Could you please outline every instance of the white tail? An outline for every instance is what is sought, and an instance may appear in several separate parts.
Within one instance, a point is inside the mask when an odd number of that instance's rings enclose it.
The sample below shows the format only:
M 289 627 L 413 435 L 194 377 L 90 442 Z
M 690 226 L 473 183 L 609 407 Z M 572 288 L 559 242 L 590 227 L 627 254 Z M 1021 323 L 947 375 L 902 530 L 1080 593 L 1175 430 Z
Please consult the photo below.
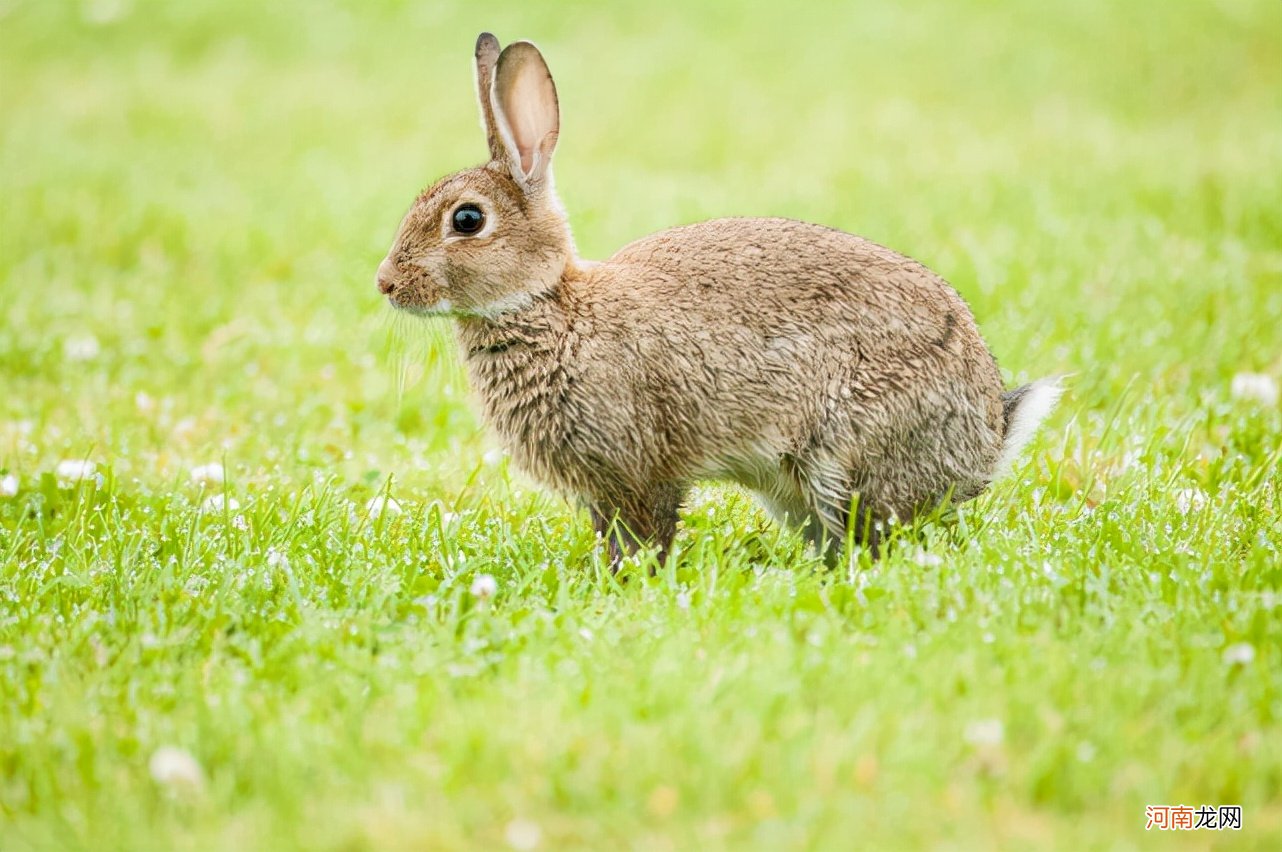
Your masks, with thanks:
M 1006 424 L 1001 454 L 993 470 L 994 479 L 1009 470 L 1033 436 L 1041 422 L 1049 415 L 1063 393 L 1060 377 L 1041 379 L 1007 392 L 1003 396 Z

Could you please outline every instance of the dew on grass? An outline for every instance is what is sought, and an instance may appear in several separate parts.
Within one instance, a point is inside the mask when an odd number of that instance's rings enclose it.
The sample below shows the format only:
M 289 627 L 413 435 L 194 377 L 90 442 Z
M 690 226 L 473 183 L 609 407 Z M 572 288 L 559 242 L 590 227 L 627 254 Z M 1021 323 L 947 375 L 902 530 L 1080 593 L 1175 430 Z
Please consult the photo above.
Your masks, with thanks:
M 1208 499 L 1206 492 L 1197 488 L 1185 488 L 1177 490 L 1174 494 L 1175 505 L 1181 513 L 1186 514 L 1199 511 L 1206 506 Z
M 224 494 L 213 494 L 206 498 L 201 505 L 202 512 L 207 513 L 211 513 L 227 511 L 236 511 L 240 509 L 240 504 L 235 498 L 229 497 Z

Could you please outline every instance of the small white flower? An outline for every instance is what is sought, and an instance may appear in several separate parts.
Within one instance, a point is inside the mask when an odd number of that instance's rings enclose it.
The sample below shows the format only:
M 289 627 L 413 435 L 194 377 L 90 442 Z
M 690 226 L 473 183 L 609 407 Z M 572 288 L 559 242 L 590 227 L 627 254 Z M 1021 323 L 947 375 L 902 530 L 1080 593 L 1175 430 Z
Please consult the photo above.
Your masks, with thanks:
M 212 494 L 202 502 L 202 511 L 206 513 L 220 513 L 224 511 L 236 511 L 240 509 L 240 503 L 234 498 L 229 498 L 225 494 Z
M 84 362 L 91 361 L 97 358 L 101 351 L 99 341 L 93 335 L 83 335 L 66 339 L 63 346 L 64 357 L 69 361 L 76 362 Z
M 286 555 L 280 551 L 274 548 L 269 548 L 266 554 L 266 562 L 269 567 L 282 569 L 288 571 L 290 567 L 290 561 Z
M 19 478 L 14 474 L 9 474 L 0 479 L 0 497 L 12 497 L 17 495 L 19 490 L 20 485 Z
M 152 755 L 149 762 L 149 771 L 155 781 L 165 787 L 190 791 L 198 790 L 203 786 L 204 776 L 200 765 L 188 751 L 174 746 L 164 746 L 157 749 Z
M 223 484 L 225 477 L 224 467 L 219 461 L 207 464 L 201 465 L 192 468 L 190 475 L 193 482 L 200 486 Z
M 155 401 L 150 395 L 143 391 L 138 391 L 135 395 L 134 399 L 135 405 L 138 411 L 144 413 L 152 411 L 155 407 Z
M 496 594 L 498 587 L 496 579 L 491 575 L 487 573 L 476 575 L 470 587 L 470 593 L 475 597 L 482 600 L 487 600 Z
M 1004 723 L 998 719 L 985 719 L 975 721 L 967 725 L 964 732 L 964 740 L 974 746 L 1000 746 L 1004 740 Z
M 691 595 L 689 591 L 685 591 L 683 590 L 677 594 L 675 602 L 678 608 L 684 611 L 689 610 L 691 603 Z
M 1273 378 L 1267 374 L 1243 372 L 1234 376 L 1231 383 L 1231 394 L 1233 398 L 1258 403 L 1265 406 L 1272 406 L 1277 403 L 1279 396 L 1279 390 L 1277 384 Z
M 1256 654 L 1255 648 L 1249 643 L 1245 642 L 1240 642 L 1227 646 L 1222 653 L 1222 660 L 1228 665 L 1235 665 L 1246 666 L 1253 662 Z
M 502 462 L 505 457 L 505 453 L 499 449 L 492 449 L 483 454 L 482 460 L 485 465 L 491 467 L 496 466 Z
M 377 518 L 386 513 L 389 517 L 394 517 L 402 514 L 403 509 L 399 503 L 392 497 L 380 494 L 369 500 L 366 505 L 366 511 L 371 519 Z
M 1176 505 L 1180 512 L 1185 514 L 1198 511 L 1205 507 L 1209 496 L 1199 488 L 1186 488 L 1175 491 L 1174 498 Z
M 511 848 L 525 852 L 537 848 L 541 841 L 541 829 L 537 824 L 531 821 L 517 818 L 508 823 L 505 830 L 505 839 Z
M 914 555 L 913 559 L 916 564 L 923 567 L 937 567 L 943 563 L 943 559 L 939 555 L 930 553 L 924 550 L 918 550 Z
M 73 488 L 77 482 L 93 477 L 97 466 L 91 461 L 70 459 L 61 461 L 55 467 L 55 474 L 60 486 L 64 488 Z

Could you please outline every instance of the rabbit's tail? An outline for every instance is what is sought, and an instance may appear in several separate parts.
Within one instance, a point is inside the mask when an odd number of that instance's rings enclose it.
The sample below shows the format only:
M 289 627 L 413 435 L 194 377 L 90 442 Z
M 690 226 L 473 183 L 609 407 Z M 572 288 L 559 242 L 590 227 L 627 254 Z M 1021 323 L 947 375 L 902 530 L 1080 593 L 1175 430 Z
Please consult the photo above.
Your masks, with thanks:
M 1010 469 L 1041 423 L 1053 409 L 1063 392 L 1060 376 L 1040 379 L 1005 392 L 1002 396 L 1005 422 L 1001 454 L 993 470 L 994 479 Z

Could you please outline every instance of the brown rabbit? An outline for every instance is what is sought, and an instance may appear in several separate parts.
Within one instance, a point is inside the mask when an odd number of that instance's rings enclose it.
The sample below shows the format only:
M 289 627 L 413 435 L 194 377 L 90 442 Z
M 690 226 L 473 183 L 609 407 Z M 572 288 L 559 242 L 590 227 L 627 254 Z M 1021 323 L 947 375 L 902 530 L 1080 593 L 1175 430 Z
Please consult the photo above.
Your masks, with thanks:
M 876 556 L 884 523 L 975 496 L 1015 457 L 1061 392 L 1056 381 L 1043 380 L 1004 393 L 998 369 L 966 304 L 947 283 L 918 263 L 864 239 L 830 228 L 784 219 L 722 219 L 673 228 L 629 244 L 604 263 L 580 259 L 552 182 L 551 160 L 559 134 L 558 98 L 548 68 L 535 45 L 519 41 L 502 50 L 493 35 L 482 33 L 475 48 L 477 86 L 491 161 L 440 180 L 416 199 L 377 274 L 377 285 L 395 307 L 419 314 L 452 316 L 487 418 L 520 468 L 585 504 L 616 561 L 639 544 L 657 544 L 661 561 L 672 542 L 681 502 L 694 479 L 731 479 L 754 491 L 774 517 L 799 525 L 822 550 L 852 534 Z

